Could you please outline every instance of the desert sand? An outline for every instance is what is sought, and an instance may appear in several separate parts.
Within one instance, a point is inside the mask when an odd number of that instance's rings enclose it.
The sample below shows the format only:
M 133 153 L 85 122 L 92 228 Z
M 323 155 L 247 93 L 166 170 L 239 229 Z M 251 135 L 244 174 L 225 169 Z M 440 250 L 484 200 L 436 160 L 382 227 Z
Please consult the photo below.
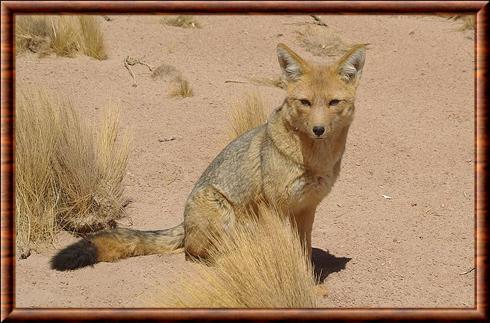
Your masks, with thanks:
M 314 257 L 317 267 L 323 270 L 322 281 L 329 293 L 319 300 L 322 307 L 364 308 L 383 307 L 423 308 L 475 307 L 475 271 L 470 271 L 474 266 L 474 38 L 473 31 L 459 31 L 457 23 L 441 17 L 423 16 L 327 15 L 320 18 L 343 39 L 370 44 L 356 103 L 356 116 L 350 131 L 340 176 L 331 193 L 321 204 L 317 211 L 313 232 Z M 16 58 L 16 82 L 38 86 L 69 97 L 83 116 L 95 122 L 103 107 L 112 101 L 121 107 L 122 128 L 131 132 L 134 141 L 124 186 L 126 194 L 133 201 L 127 208 L 128 217 L 120 224 L 138 229 L 161 229 L 181 223 L 186 198 L 201 173 L 227 143 L 228 115 L 232 105 L 246 93 L 257 91 L 266 101 L 270 110 L 281 104 L 285 92 L 279 88 L 227 81 L 247 81 L 247 77 L 274 77 L 280 73 L 275 52 L 277 42 L 283 42 L 306 58 L 321 62 L 327 60 L 303 50 L 296 33 L 314 20 L 307 16 L 221 16 L 196 16 L 203 27 L 186 29 L 161 25 L 159 16 L 113 16 L 110 21 L 101 19 L 109 57 L 102 62 L 80 55 L 74 58 L 22 54 Z M 59 249 L 77 239 L 67 233 L 60 233 L 54 247 L 16 262 L 16 307 L 144 307 L 148 299 L 156 299 L 178 280 L 181 273 L 190 270 L 193 265 L 185 261 L 183 254 L 143 256 L 114 263 L 104 263 L 70 272 L 57 272 L 49 268 L 49 258 Z M 134 65 L 137 87 L 122 62 L 128 56 L 139 58 L 152 65 L 171 64 L 181 71 L 194 90 L 194 97 L 172 98 L 168 96 L 168 83 L 160 79 L 154 80 L 145 66 Z

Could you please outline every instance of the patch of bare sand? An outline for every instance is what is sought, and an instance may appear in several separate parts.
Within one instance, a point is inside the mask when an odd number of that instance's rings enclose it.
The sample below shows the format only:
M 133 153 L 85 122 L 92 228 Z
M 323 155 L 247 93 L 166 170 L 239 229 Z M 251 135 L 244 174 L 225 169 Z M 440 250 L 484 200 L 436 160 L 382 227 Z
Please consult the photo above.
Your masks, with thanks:
M 323 273 L 329 293 L 319 305 L 329 307 L 474 307 L 474 272 L 459 275 L 474 266 L 473 168 L 474 164 L 473 47 L 472 32 L 457 32 L 458 25 L 438 16 L 349 16 L 321 16 L 323 20 L 348 40 L 371 44 L 358 94 L 356 117 L 350 131 L 340 177 L 332 192 L 317 210 L 313 233 L 316 261 Z M 135 229 L 154 229 L 169 227 L 180 223 L 186 198 L 200 174 L 223 147 L 227 139 L 228 111 L 235 99 L 248 91 L 256 89 L 268 100 L 271 109 L 282 103 L 283 91 L 273 87 L 224 82 L 228 80 L 245 80 L 249 77 L 275 77 L 279 72 L 274 46 L 282 41 L 307 58 L 322 60 L 301 48 L 296 31 L 304 27 L 300 23 L 312 21 L 308 16 L 197 16 L 203 28 L 187 29 L 161 25 L 160 17 L 116 16 L 103 24 L 109 58 L 102 62 L 82 56 L 73 59 L 50 57 L 41 59 L 29 54 L 17 57 L 17 82 L 41 84 L 47 88 L 70 96 L 82 114 L 95 121 L 103 105 L 112 99 L 122 106 L 122 124 L 133 132 L 134 145 L 125 182 L 127 195 L 135 201 L 127 208 Z M 164 290 L 175 282 L 179 273 L 192 268 L 182 254 L 138 257 L 114 263 L 105 263 L 73 272 L 50 271 L 48 264 L 52 251 L 16 261 L 16 307 L 141 307 L 141 298 Z M 133 66 L 137 81 L 136 88 L 122 62 L 128 54 L 157 66 L 163 63 L 176 67 L 191 84 L 195 96 L 182 99 L 168 97 L 168 82 L 153 79 L 146 66 Z M 57 248 L 75 239 L 61 233 Z M 177 137 L 169 142 L 161 139 Z

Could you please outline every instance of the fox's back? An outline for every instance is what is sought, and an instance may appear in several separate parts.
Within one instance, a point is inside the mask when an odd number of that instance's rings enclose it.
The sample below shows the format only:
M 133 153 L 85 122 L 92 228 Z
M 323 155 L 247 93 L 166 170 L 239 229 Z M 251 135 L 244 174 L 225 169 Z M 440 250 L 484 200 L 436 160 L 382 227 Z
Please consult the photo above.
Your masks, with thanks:
M 264 124 L 245 133 L 234 140 L 223 149 L 211 163 L 200 177 L 189 197 L 190 199 L 201 190 L 210 186 L 217 190 L 232 204 L 241 205 L 245 202 L 251 200 L 260 193 L 261 189 L 260 177 L 262 176 L 261 171 L 261 165 L 260 148 L 264 139 L 265 133 L 266 125 Z

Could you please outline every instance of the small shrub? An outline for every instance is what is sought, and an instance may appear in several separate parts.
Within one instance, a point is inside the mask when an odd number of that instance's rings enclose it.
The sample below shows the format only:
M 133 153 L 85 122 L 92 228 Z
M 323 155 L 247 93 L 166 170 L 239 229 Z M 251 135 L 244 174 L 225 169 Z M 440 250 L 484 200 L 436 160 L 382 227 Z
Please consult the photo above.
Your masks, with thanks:
M 309 25 L 303 30 L 297 32 L 297 39 L 302 47 L 307 51 L 316 56 L 331 57 L 339 56 L 345 53 L 350 47 L 350 45 L 344 42 L 338 34 L 329 27 L 314 25 Z
M 257 215 L 253 214 L 245 215 L 248 221 L 237 226 L 233 234 L 225 235 L 216 245 L 216 250 L 212 250 L 211 254 L 212 266 L 198 265 L 195 272 L 184 275 L 178 285 L 169 292 L 158 305 L 168 307 L 221 308 L 313 308 L 317 306 L 314 276 L 311 263 L 307 256 L 294 227 L 287 218 L 281 215 L 274 209 L 261 206 Z M 216 239 L 211 234 L 208 239 Z
M 81 48 L 81 43 L 79 33 L 76 27 L 75 22 L 76 21 L 73 17 L 62 16 L 58 17 L 49 17 L 48 23 L 49 21 L 52 27 L 50 35 L 50 46 L 53 51 L 56 55 L 61 56 L 73 57 Z
M 182 98 L 189 97 L 193 96 L 193 91 L 188 81 L 181 77 L 178 77 L 173 80 L 172 88 L 170 91 L 169 95 L 172 97 L 180 97 Z
M 17 53 L 21 53 L 29 50 L 33 52 L 45 52 L 49 47 L 50 26 L 48 24 L 48 20 L 43 16 L 15 16 L 15 44 Z
M 48 95 L 45 91 L 21 88 L 16 92 L 16 154 L 16 236 L 17 246 L 24 250 L 32 248 L 36 249 L 47 242 L 51 243 L 56 232 L 62 229 L 79 232 L 93 231 L 112 226 L 115 220 L 122 217 L 124 204 L 122 180 L 125 174 L 129 149 L 128 136 L 120 134 L 118 127 L 118 113 L 114 107 L 109 107 L 104 116 L 100 128 L 96 131 L 90 127 L 88 122 L 80 118 L 70 101 Z
M 43 56 L 53 53 L 59 56 L 73 57 L 80 51 L 86 55 L 101 60 L 107 58 L 101 29 L 99 21 L 94 16 L 26 16 L 20 15 L 16 17 L 15 29 L 16 45 L 17 54 L 29 50 Z
M 462 20 L 463 23 L 461 27 L 461 30 L 474 30 L 476 25 L 476 17 L 473 15 L 465 15 L 467 16 L 463 16 L 461 20 Z
M 462 31 L 470 30 L 474 30 L 476 25 L 476 16 L 474 15 L 455 15 L 457 16 L 452 16 L 448 18 L 461 23 L 459 30 Z
M 83 51 L 87 56 L 92 57 L 96 59 L 101 60 L 107 59 L 107 56 L 103 39 L 103 35 L 101 30 L 100 23 L 94 16 L 80 16 L 78 17 L 81 29 L 81 35 L 83 42 Z

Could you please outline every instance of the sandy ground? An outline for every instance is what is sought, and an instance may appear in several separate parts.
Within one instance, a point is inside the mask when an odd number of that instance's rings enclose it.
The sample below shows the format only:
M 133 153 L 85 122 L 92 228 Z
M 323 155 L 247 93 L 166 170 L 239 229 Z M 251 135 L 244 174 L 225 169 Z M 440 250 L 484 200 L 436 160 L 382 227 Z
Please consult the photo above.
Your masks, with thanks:
M 321 16 L 324 20 L 344 38 L 370 44 L 358 97 L 355 121 L 350 131 L 340 177 L 331 193 L 321 204 L 317 212 L 313 233 L 315 262 L 323 271 L 329 294 L 319 301 L 325 307 L 474 307 L 475 272 L 460 274 L 474 267 L 474 134 L 473 33 L 457 31 L 458 24 L 440 17 L 400 16 Z M 135 200 L 127 210 L 135 229 L 155 229 L 169 227 L 180 223 L 186 198 L 200 174 L 226 143 L 229 108 L 245 93 L 255 90 L 262 94 L 272 109 L 281 103 L 285 93 L 277 88 L 225 82 L 253 77 L 273 77 L 280 72 L 275 53 L 276 43 L 283 42 L 309 59 L 322 60 L 305 52 L 298 43 L 295 32 L 312 20 L 306 16 L 199 16 L 203 29 L 185 29 L 160 25 L 159 17 L 115 16 L 112 21 L 102 21 L 109 54 L 109 60 L 97 61 L 81 55 L 75 58 L 39 57 L 32 54 L 21 55 L 16 62 L 17 82 L 38 85 L 69 96 L 83 115 L 95 121 L 104 105 L 112 101 L 121 105 L 123 127 L 133 133 L 133 146 L 125 186 L 127 196 Z M 52 249 L 16 263 L 16 307 L 144 307 L 144 300 L 164 293 L 190 265 L 182 254 L 138 257 L 114 263 L 104 263 L 72 272 L 57 272 L 49 269 L 48 261 L 56 250 Z M 138 87 L 132 87 L 132 79 L 122 63 L 126 55 L 141 58 L 153 65 L 165 63 L 176 66 L 190 82 L 195 92 L 194 97 L 183 99 L 167 97 L 168 83 L 152 80 L 145 66 L 134 66 Z M 61 248 L 75 239 L 63 232 L 55 246 Z M 173 136 L 178 139 L 166 142 L 158 141 Z

